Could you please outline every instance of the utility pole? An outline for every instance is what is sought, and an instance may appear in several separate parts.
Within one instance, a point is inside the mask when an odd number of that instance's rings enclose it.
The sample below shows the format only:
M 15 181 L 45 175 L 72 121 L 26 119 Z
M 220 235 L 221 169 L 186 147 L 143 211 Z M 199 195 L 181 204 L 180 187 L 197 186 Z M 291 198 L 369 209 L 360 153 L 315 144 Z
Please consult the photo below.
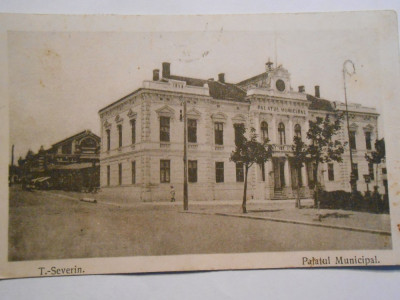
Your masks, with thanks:
M 346 77 L 346 73 L 351 76 L 351 75 L 355 74 L 355 68 L 354 63 L 350 60 L 346 60 L 343 64 L 343 77 L 344 85 L 345 105 L 346 110 L 347 130 L 349 142 L 350 163 L 351 164 L 350 181 L 352 196 L 357 192 L 357 188 L 356 177 L 354 173 L 353 166 L 353 155 L 351 146 L 350 135 L 349 118 L 348 105 L 347 96 Z M 346 64 L 347 64 L 349 63 L 351 64 L 353 68 L 353 72 L 349 73 L 347 69 L 346 68 Z
M 183 156 L 184 166 L 184 174 L 183 195 L 183 206 L 185 211 L 188 210 L 188 165 L 187 152 L 188 148 L 187 137 L 187 102 L 185 98 L 183 98 L 183 111 L 184 131 L 184 152 Z

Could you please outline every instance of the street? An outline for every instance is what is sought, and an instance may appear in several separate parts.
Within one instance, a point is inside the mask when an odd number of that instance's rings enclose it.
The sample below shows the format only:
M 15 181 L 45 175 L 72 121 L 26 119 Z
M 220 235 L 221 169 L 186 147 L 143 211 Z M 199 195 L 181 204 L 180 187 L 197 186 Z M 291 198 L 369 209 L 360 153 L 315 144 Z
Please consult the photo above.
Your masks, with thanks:
M 210 214 L 183 213 L 182 203 L 139 203 L 128 206 L 99 202 L 95 204 L 79 201 L 75 194 L 59 194 L 55 191 L 23 191 L 18 187 L 12 187 L 10 195 L 9 242 L 9 261 L 74 258 L 190 254 L 283 251 L 320 250 L 381 249 L 391 249 L 391 235 L 385 235 L 347 230 L 268 221 Z M 231 205 L 199 205 L 192 204 L 189 211 L 237 210 Z M 249 210 L 261 209 L 260 205 L 249 204 Z

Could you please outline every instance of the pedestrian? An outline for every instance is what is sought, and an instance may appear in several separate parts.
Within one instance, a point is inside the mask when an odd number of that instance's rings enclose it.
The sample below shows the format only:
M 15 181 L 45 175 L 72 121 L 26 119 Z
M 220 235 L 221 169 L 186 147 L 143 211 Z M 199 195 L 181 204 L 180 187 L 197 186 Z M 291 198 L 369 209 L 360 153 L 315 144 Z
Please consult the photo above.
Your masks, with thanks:
M 172 188 L 170 190 L 171 202 L 175 202 L 175 190 L 173 186 L 171 184 L 170 188 Z

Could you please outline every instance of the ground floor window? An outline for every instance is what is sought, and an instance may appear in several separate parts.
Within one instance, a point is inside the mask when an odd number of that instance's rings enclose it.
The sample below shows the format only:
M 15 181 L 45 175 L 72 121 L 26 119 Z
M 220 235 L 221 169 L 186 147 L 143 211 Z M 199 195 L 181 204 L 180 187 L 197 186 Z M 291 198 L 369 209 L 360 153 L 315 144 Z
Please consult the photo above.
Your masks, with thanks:
M 122 165 L 120 162 L 118 165 L 118 184 L 121 185 L 122 185 Z
M 374 180 L 374 172 L 373 163 L 369 163 L 368 165 L 369 175 L 371 180 Z
M 328 166 L 328 180 L 330 181 L 334 181 L 334 167 L 333 163 L 329 163 Z
M 197 182 L 197 160 L 189 160 L 188 163 L 188 174 L 189 176 L 188 181 L 192 183 Z
M 134 161 L 133 160 L 131 164 L 132 180 L 132 184 L 135 184 L 136 182 L 136 162 Z
M 224 162 L 217 162 L 215 163 L 216 169 L 216 181 L 217 183 L 224 182 Z
M 352 166 L 352 172 L 354 175 L 356 180 L 360 179 L 359 178 L 358 169 L 358 165 L 357 163 L 353 163 Z
M 170 181 L 170 160 L 160 160 L 160 182 L 163 183 L 169 183 Z
M 242 162 L 238 162 L 237 164 L 236 162 L 236 181 L 239 182 L 244 182 L 244 175 L 243 164 Z
M 108 164 L 107 169 L 107 186 L 110 186 L 110 167 Z
M 263 162 L 261 165 L 260 163 L 261 177 L 263 182 L 265 182 L 265 165 Z

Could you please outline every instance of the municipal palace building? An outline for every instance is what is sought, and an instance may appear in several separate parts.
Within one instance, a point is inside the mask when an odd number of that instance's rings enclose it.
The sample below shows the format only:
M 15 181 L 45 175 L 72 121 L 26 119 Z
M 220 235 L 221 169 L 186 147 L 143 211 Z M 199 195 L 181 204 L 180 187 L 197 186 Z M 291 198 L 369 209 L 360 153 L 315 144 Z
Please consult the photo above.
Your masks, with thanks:
M 248 199 L 288 199 L 296 197 L 296 185 L 300 184 L 301 197 L 310 197 L 314 185 L 313 174 L 313 164 L 309 163 L 298 172 L 293 166 L 291 157 L 293 137 L 298 134 L 305 142 L 309 120 L 346 110 L 343 103 L 321 99 L 319 86 L 315 86 L 315 95 L 305 94 L 304 85 L 292 90 L 290 73 L 281 66 L 275 67 L 270 61 L 266 65 L 265 72 L 237 83 L 226 83 L 224 73 L 218 74 L 218 79 L 198 79 L 171 74 L 171 63 L 163 62 L 161 71 L 154 69 L 152 80 L 146 80 L 137 90 L 100 110 L 101 130 L 100 180 L 103 193 L 131 201 L 169 201 L 171 185 L 175 188 L 177 202 L 183 198 L 184 167 L 183 156 L 184 142 L 183 101 L 187 102 L 188 176 L 189 200 L 238 200 L 242 198 L 244 177 L 243 164 L 231 162 L 229 158 L 235 147 L 235 124 L 243 124 L 248 128 L 255 128 L 261 143 L 267 137 L 273 146 L 273 157 L 264 165 L 254 165 L 249 169 Z M 372 178 L 369 189 L 378 184 L 382 194 L 386 185 L 385 168 L 379 167 L 379 181 L 375 182 L 374 176 L 376 165 L 368 164 L 364 154 L 374 150 L 374 144 L 378 136 L 378 114 L 376 109 L 349 103 L 350 129 L 350 140 L 347 133 L 346 120 L 335 138 L 343 142 L 350 141 L 343 155 L 343 163 L 320 164 L 318 178 L 323 188 L 328 191 L 337 190 L 350 191 L 350 174 L 352 166 L 357 176 L 357 189 L 362 192 L 368 190 L 363 176 L 369 174 Z M 353 154 L 353 167 L 350 163 L 349 144 Z

